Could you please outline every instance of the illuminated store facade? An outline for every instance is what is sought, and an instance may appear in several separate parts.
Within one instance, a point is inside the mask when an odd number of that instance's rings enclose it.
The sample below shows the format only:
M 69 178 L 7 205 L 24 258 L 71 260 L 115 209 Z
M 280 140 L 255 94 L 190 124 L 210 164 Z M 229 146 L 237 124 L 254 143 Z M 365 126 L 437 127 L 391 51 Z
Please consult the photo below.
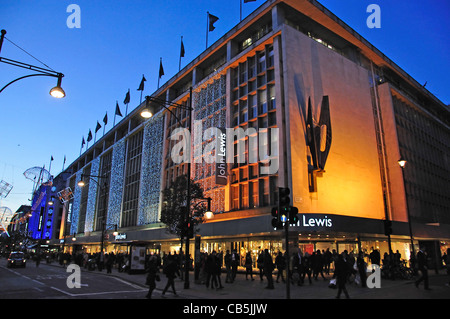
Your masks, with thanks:
M 66 208 L 67 234 L 76 234 L 76 241 L 70 244 L 90 252 L 99 251 L 102 221 L 118 227 L 119 237 L 113 238 L 111 227 L 107 229 L 106 250 L 124 250 L 131 245 L 145 245 L 148 249 L 168 252 L 179 247 L 179 239 L 169 235 L 159 221 L 162 202 L 161 191 L 178 176 L 186 173 L 189 165 L 174 160 L 172 152 L 179 140 L 171 138 L 180 126 L 185 127 L 188 120 L 192 124 L 191 177 L 202 185 L 206 197 L 211 197 L 214 219 L 199 226 L 200 248 L 210 251 L 237 248 L 243 257 L 250 250 L 256 255 L 260 249 L 269 248 L 274 253 L 285 248 L 283 231 L 273 230 L 271 208 L 278 204 L 278 187 L 290 187 L 292 204 L 300 209 L 299 224 L 290 228 L 289 242 L 305 251 L 328 249 L 370 252 L 372 247 L 387 253 L 388 246 L 384 220 L 392 221 L 391 247 L 405 258 L 410 254 L 409 214 L 415 243 L 426 243 L 436 255 L 450 239 L 450 153 L 450 114 L 448 108 L 374 47 L 316 1 L 272 1 L 265 3 L 216 42 L 151 95 L 173 103 L 188 105 L 192 86 L 193 115 L 191 120 L 186 110 L 173 108 L 171 113 L 162 108 L 149 120 L 139 116 L 146 103 L 140 105 L 71 164 L 67 169 L 72 175 L 66 181 L 75 194 Z M 205 158 L 214 152 L 207 148 L 215 136 L 209 136 L 210 128 L 242 129 L 246 134 L 230 141 L 227 136 L 227 154 L 234 157 L 227 165 L 225 182 L 218 178 L 217 163 L 208 163 Z M 77 186 L 82 174 L 107 177 L 89 181 L 83 189 Z M 404 170 L 396 162 L 402 157 L 408 160 Z

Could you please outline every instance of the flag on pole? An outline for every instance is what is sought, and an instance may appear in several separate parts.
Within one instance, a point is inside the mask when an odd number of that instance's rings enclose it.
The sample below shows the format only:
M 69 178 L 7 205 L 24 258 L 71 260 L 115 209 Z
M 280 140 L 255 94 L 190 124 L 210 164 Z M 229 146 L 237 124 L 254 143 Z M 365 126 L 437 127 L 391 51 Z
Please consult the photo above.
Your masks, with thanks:
M 213 31 L 215 29 L 214 24 L 219 19 L 218 17 L 213 15 L 208 12 L 207 13 L 207 24 L 206 41 L 206 50 L 208 47 L 208 36 L 209 32 Z
M 128 93 L 127 91 L 125 98 L 123 102 L 125 104 L 129 104 L 130 102 L 130 89 L 128 89 Z M 143 87 L 143 82 L 142 85 Z
M 84 137 L 83 135 L 82 140 L 80 151 L 80 157 L 82 152 L 83 146 L 84 146 L 86 142 L 85 141 Z
M 179 66 L 179 72 L 181 69 L 181 58 L 185 56 L 185 50 L 183 42 L 183 36 L 181 36 L 181 46 L 180 51 Z
M 180 57 L 184 57 L 185 55 L 185 50 L 183 42 L 183 36 L 181 36 L 181 44 L 180 53 Z
M 92 139 L 92 133 L 90 128 L 89 131 L 87 138 L 86 142 L 87 140 L 86 149 L 90 148 L 89 147 L 89 143 Z
M 92 133 L 90 129 L 89 130 L 88 137 L 87 138 L 87 142 L 91 141 L 92 139 Z
M 160 58 L 160 63 L 159 74 L 159 78 L 160 78 L 164 75 L 164 71 L 162 63 L 162 58 Z
M 159 88 L 159 82 L 161 78 L 164 74 L 164 71 L 162 63 L 162 58 L 160 58 L 160 66 L 159 70 L 158 85 L 158 90 Z
M 105 128 L 107 124 L 108 120 L 107 112 L 106 112 L 104 117 L 103 120 L 104 125 L 103 128 L 103 136 L 105 132 Z
M 220 19 L 218 17 L 213 15 L 208 12 L 209 28 L 209 32 L 213 31 L 215 28 L 214 23 Z
M 115 115 L 121 116 L 121 117 L 123 116 L 120 110 L 118 102 L 116 100 L 116 104 Z
M 115 122 L 116 116 L 117 115 L 122 117 L 123 116 L 121 112 L 117 101 L 116 102 L 116 106 L 115 113 L 114 117 L 113 126 L 115 126 Z
M 144 83 L 146 80 L 144 76 L 144 73 L 138 89 L 136 90 L 141 91 L 140 102 L 141 104 L 142 102 L 142 95 L 144 88 Z
M 128 93 L 127 91 L 125 98 L 123 102 L 126 106 L 126 114 L 127 116 L 128 106 L 129 102 L 130 104 L 130 89 L 128 89 Z
M 141 91 L 145 90 L 144 89 L 144 83 L 146 80 L 144 74 L 143 76 L 138 89 L 136 90 Z
M 101 127 L 101 126 L 97 120 L 97 124 L 95 129 L 94 144 L 96 140 L 96 136 L 98 131 Z

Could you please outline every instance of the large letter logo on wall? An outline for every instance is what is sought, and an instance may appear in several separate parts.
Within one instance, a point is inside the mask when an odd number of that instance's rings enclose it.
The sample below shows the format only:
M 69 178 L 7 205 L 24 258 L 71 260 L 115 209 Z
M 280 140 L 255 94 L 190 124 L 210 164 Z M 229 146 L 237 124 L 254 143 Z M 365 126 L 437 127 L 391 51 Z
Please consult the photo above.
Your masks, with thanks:
M 316 185 L 315 178 L 317 174 L 325 172 L 325 165 L 331 147 L 332 135 L 329 102 L 328 96 L 323 96 L 319 120 L 317 124 L 313 122 L 311 98 L 308 99 L 308 111 L 306 123 L 307 131 L 307 144 L 310 151 L 312 164 L 309 169 L 309 186 L 311 192 L 316 191 Z

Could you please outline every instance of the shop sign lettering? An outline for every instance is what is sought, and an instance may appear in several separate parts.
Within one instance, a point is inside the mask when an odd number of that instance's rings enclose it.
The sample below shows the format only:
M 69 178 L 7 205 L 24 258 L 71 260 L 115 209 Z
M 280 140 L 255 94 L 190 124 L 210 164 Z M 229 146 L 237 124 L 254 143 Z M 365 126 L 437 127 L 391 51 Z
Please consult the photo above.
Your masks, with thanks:
M 327 217 L 326 215 L 305 214 L 303 215 L 299 215 L 298 223 L 294 226 L 306 227 L 315 228 L 323 228 L 321 227 L 329 228 L 333 227 L 333 223 L 332 219 Z
M 119 233 L 121 234 L 117 234 L 115 237 L 115 240 L 123 240 L 127 238 L 127 237 L 126 233 Z

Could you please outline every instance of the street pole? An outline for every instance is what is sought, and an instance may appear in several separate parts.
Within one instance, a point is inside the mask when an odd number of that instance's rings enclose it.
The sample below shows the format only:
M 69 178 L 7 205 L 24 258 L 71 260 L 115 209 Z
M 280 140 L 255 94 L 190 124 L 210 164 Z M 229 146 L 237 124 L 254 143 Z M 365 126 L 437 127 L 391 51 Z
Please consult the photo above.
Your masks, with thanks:
M 192 87 L 190 87 L 189 104 L 188 122 L 189 140 L 188 146 L 190 151 L 188 152 L 189 156 L 187 166 L 187 195 L 186 199 L 187 205 L 186 214 L 185 218 L 186 222 L 185 224 L 187 229 L 191 216 L 190 215 L 191 191 L 190 187 L 191 171 L 191 151 L 192 149 L 191 144 L 192 140 L 191 135 L 192 110 L 192 96 L 193 92 Z M 190 260 L 189 253 L 189 236 L 186 228 L 186 237 L 185 260 L 185 278 L 184 289 L 189 289 L 190 286 L 189 277 Z
M 411 260 L 415 261 L 415 251 L 413 235 L 412 228 L 412 224 L 409 207 L 407 195 L 406 190 L 406 185 L 404 173 L 404 167 L 401 167 L 402 172 L 403 186 L 404 184 L 405 193 L 406 209 L 407 213 L 409 230 L 411 245 L 412 252 L 411 253 Z
M 290 274 L 289 261 L 290 257 L 289 252 L 289 240 L 288 236 L 289 222 L 290 221 L 286 220 L 285 225 L 285 231 L 286 251 L 286 299 L 290 299 Z

